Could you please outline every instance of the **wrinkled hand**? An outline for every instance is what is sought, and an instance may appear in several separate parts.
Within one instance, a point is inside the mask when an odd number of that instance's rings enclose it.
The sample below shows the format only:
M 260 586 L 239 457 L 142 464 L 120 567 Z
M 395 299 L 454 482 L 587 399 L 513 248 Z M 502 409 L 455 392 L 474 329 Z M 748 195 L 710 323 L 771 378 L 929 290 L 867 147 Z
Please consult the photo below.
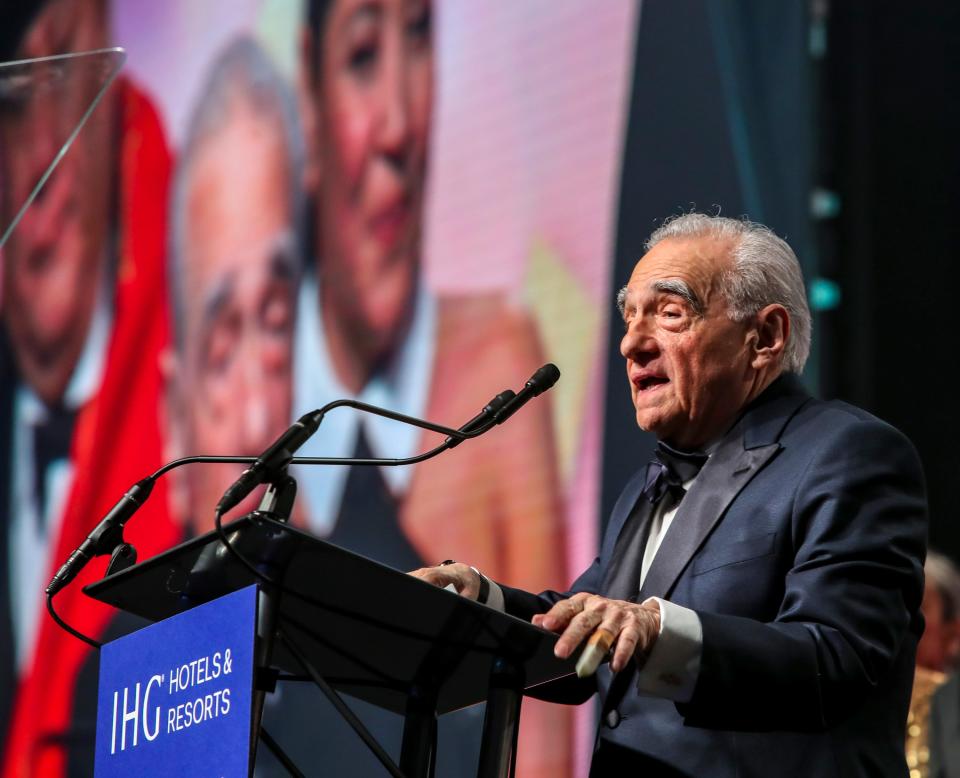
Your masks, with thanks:
M 457 562 L 451 564 L 422 568 L 409 572 L 413 576 L 442 588 L 452 584 L 459 594 L 473 600 L 477 599 L 479 593 L 481 581 L 479 576 L 473 568 L 466 564 Z
M 586 593 L 578 593 L 569 599 L 558 602 L 547 613 L 535 615 L 532 620 L 533 624 L 561 635 L 555 646 L 555 655 L 561 659 L 565 659 L 598 628 L 605 629 L 614 635 L 613 656 L 610 662 L 610 669 L 619 673 L 635 656 L 642 664 L 660 633 L 660 609 L 654 601 L 648 605 L 608 599 L 600 596 Z

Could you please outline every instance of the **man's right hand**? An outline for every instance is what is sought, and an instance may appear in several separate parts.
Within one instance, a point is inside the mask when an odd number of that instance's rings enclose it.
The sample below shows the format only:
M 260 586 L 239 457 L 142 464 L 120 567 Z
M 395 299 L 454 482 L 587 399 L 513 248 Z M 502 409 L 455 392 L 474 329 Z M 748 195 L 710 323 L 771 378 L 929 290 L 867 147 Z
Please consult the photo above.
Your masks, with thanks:
M 452 585 L 459 594 L 473 600 L 478 598 L 481 582 L 480 576 L 473 568 L 464 563 L 453 562 L 430 567 L 420 568 L 409 573 L 409 574 L 442 588 Z

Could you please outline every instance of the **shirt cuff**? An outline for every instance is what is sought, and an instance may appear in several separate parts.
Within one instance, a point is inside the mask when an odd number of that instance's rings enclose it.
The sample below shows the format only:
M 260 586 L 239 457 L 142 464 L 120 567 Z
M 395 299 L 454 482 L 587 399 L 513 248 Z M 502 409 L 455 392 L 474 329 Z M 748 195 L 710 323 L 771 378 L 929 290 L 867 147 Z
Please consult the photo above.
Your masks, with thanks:
M 485 604 L 490 607 L 501 612 L 505 612 L 505 601 L 502 589 L 492 580 L 488 578 L 489 586 L 489 590 L 487 600 Z
M 645 663 L 638 673 L 637 688 L 639 693 L 668 699 L 677 702 L 688 702 L 692 697 L 699 671 L 702 651 L 702 625 L 696 611 L 655 597 L 647 599 L 644 604 L 656 602 L 660 610 L 660 632 Z

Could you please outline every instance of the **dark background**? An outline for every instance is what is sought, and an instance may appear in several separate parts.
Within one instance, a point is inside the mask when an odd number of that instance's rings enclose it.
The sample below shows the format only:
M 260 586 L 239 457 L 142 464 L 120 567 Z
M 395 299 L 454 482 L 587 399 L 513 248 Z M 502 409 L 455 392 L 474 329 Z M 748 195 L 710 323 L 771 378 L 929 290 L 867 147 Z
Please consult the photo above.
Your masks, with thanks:
M 960 365 L 956 294 L 960 190 L 960 7 L 955 3 L 925 2 L 913 4 L 835 4 L 831 17 L 832 46 L 824 77 L 825 136 L 829 130 L 832 148 L 824 160 L 825 175 L 843 196 L 845 206 L 829 236 L 836 241 L 836 272 L 850 300 L 838 310 L 833 327 L 838 350 L 823 372 L 831 377 L 829 392 L 862 405 L 904 431 L 918 447 L 927 474 L 931 513 L 930 544 L 960 560 L 960 541 L 956 489 L 960 473 L 960 416 L 953 376 Z
M 955 265 L 960 226 L 954 213 L 960 197 L 960 5 L 946 2 L 902 3 L 734 0 L 727 2 L 676 0 L 644 3 L 637 38 L 637 51 L 624 162 L 613 286 L 619 289 L 643 252 L 643 241 L 665 216 L 694 207 L 765 222 L 788 240 L 800 257 L 809 286 L 832 281 L 840 291 L 839 305 L 814 312 L 814 348 L 803 378 L 813 393 L 862 406 L 904 431 L 918 448 L 927 474 L 931 513 L 931 544 L 960 560 L 960 533 L 953 487 L 960 474 L 960 417 L 951 376 L 958 365 Z M 652 438 L 636 429 L 618 346 L 623 325 L 611 309 L 602 513 L 604 522 L 625 480 L 650 457 Z

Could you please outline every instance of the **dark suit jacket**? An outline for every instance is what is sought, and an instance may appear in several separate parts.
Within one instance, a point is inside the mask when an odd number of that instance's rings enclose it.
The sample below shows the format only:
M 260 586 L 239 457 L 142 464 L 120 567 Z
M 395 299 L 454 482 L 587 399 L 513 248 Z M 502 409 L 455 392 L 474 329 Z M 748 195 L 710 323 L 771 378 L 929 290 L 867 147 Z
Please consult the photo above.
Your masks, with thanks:
M 612 675 L 604 664 L 595 679 L 608 714 L 601 717 L 596 764 L 603 758 L 607 769 L 644 767 L 644 775 L 729 776 L 906 776 L 904 733 L 917 639 L 922 630 L 920 611 L 926 532 L 926 508 L 921 468 L 915 450 L 901 433 L 864 412 L 843 403 L 814 401 L 791 375 L 781 377 L 750 406 L 714 452 L 685 497 L 644 582 L 641 597 L 659 596 L 696 611 L 704 628 L 701 665 L 692 699 L 684 704 L 638 695 L 632 679 L 619 699 L 607 699 Z M 504 587 L 507 610 L 524 618 L 579 590 L 602 593 L 611 552 L 642 487 L 642 472 L 627 485 L 615 507 L 598 557 L 567 593 L 530 594 Z M 591 690 L 564 688 L 566 702 L 581 699 Z

